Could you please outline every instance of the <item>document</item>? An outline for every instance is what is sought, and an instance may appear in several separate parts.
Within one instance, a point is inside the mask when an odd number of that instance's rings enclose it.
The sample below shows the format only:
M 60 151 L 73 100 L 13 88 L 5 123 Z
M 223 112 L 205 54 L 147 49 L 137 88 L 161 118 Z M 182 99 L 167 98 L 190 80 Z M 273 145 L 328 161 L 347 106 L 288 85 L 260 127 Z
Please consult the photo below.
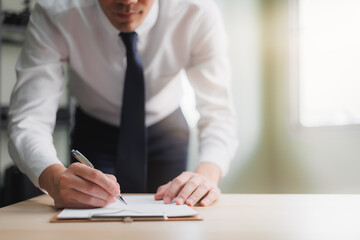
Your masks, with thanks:
M 154 195 L 140 195 L 138 196 L 123 196 L 128 205 L 118 201 L 103 208 L 87 209 L 64 209 L 57 217 L 57 219 L 82 219 L 103 218 L 140 217 L 157 217 L 166 219 L 173 217 L 188 217 L 195 216 L 199 213 L 192 208 L 186 205 L 177 205 L 174 203 L 168 204 L 164 204 L 162 200 L 158 201 L 154 200 Z

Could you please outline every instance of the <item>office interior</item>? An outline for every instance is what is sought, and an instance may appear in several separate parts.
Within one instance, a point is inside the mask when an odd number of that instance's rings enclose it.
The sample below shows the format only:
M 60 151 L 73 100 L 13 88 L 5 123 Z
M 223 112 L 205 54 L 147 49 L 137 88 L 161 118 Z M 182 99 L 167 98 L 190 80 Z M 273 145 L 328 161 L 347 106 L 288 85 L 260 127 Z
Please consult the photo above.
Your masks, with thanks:
M 229 54 L 233 71 L 232 90 L 238 125 L 239 148 L 231 164 L 230 170 L 220 183 L 222 193 L 308 193 L 325 194 L 360 193 L 360 97 L 353 94 L 350 103 L 350 109 L 345 117 L 337 112 L 328 112 L 329 121 L 313 121 L 309 118 L 304 117 L 306 104 L 302 98 L 307 95 L 303 87 L 304 76 L 309 76 L 311 83 L 311 68 L 304 74 L 299 66 L 307 66 L 305 60 L 308 53 L 302 40 L 306 41 L 306 37 L 300 36 L 302 32 L 300 15 L 304 18 L 318 14 L 319 18 L 328 11 L 336 8 L 335 17 L 348 16 L 350 25 L 353 21 L 351 13 L 355 15 L 354 9 L 360 9 L 358 1 L 348 0 L 315 1 L 305 0 L 216 0 L 222 12 L 229 39 Z M 12 88 L 16 80 L 14 68 L 23 40 L 23 29 L 11 29 L 2 26 L 0 91 L 1 107 L 0 172 L 0 188 L 5 189 L 5 171 L 13 164 L 7 149 L 6 112 Z M 339 89 L 339 82 L 343 82 L 345 77 L 352 79 L 346 82 L 349 94 L 333 95 L 332 99 L 342 98 L 360 91 L 359 73 L 352 65 L 360 54 L 360 45 L 352 47 L 352 58 L 340 53 L 349 51 L 346 47 L 339 50 L 329 49 L 329 58 L 334 59 L 329 66 L 350 67 L 345 70 L 348 74 L 322 85 L 322 89 L 326 89 L 328 93 Z M 59 158 L 65 165 L 69 163 L 69 137 L 70 123 L 68 117 L 71 100 L 65 91 L 60 104 L 61 112 L 54 134 L 54 142 Z M 184 87 L 185 91 L 182 108 L 191 128 L 190 148 L 188 170 L 194 170 L 197 163 L 197 138 L 196 123 L 198 116 L 194 107 L 194 96 L 184 77 Z M 355 40 L 359 38 L 360 32 L 355 28 L 350 27 L 348 32 L 331 21 L 313 22 L 319 24 L 318 32 L 325 32 L 330 27 L 334 36 L 346 35 L 349 31 Z M 21 12 L 25 6 L 23 0 L 1 0 L 2 11 Z M 319 61 L 317 69 L 326 69 L 327 75 L 315 74 L 314 81 L 320 76 L 328 76 L 334 68 L 322 67 Z M 310 108 L 316 99 L 325 99 L 320 90 L 313 100 L 307 97 Z M 338 38 L 346 46 L 350 37 Z M 309 7 L 324 11 L 311 12 Z M 32 0 L 29 5 L 33 7 L 36 1 Z M 337 122 L 331 119 L 342 119 Z

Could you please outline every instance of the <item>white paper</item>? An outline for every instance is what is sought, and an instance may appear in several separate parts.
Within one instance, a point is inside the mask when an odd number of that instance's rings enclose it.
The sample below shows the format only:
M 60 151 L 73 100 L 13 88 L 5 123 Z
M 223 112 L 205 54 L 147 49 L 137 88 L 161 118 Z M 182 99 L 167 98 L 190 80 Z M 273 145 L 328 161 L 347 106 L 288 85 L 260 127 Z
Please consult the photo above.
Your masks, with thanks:
M 141 216 L 151 216 L 178 217 L 196 216 L 199 213 L 187 205 L 177 205 L 174 203 L 168 204 L 164 204 L 162 200 L 160 201 L 155 201 L 153 195 L 147 195 L 145 196 L 123 196 L 124 200 L 129 204 L 127 205 L 120 201 L 118 201 L 103 208 L 87 209 L 70 209 L 66 208 L 56 217 L 59 219 L 87 219 L 93 217 L 98 217 L 102 216 L 107 217 Z

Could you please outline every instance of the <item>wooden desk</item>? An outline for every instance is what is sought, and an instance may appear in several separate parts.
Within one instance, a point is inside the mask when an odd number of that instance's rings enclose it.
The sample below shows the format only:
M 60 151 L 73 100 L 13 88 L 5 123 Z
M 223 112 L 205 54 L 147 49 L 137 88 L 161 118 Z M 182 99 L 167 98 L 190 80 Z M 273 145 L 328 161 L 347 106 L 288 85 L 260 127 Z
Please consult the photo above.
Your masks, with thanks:
M 248 240 L 252 239 L 301 240 L 307 239 L 326 240 L 332 239 L 341 240 L 360 239 L 360 195 L 251 195 L 243 194 L 230 195 L 224 194 L 217 203 L 210 207 L 196 207 L 205 221 L 189 222 L 144 222 L 122 223 L 109 222 L 105 223 L 49 223 L 50 218 L 56 213 L 52 199 L 45 195 L 0 209 L 0 240 L 17 239 L 24 239 L 49 240 L 56 239 L 67 240 L 74 239 L 79 240 L 84 239 L 88 240 L 95 239 L 99 240 L 116 239 L 126 240 L 131 239 L 157 240 L 162 239 L 171 240 L 184 239 L 188 240 L 195 239 L 219 239 L 223 240 L 234 239 L 241 239 Z

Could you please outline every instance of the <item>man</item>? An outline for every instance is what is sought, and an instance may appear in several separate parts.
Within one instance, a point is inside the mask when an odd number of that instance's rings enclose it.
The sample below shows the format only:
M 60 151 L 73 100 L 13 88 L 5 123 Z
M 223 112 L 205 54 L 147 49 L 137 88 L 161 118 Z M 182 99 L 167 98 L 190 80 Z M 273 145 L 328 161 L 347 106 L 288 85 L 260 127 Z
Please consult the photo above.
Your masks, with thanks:
M 209 0 L 76 0 L 59 1 L 53 0 L 43 0 L 36 5 L 29 24 L 25 43 L 16 67 L 18 79 L 11 97 L 9 133 L 9 152 L 20 170 L 27 174 L 34 184 L 49 193 L 57 207 L 101 207 L 115 201 L 121 186 L 122 192 L 156 192 L 155 199 L 170 203 L 193 205 L 199 203 L 206 207 L 215 201 L 221 193 L 217 186 L 220 179 L 226 172 L 237 146 L 234 112 L 231 104 L 229 67 L 226 55 L 225 36 L 219 13 L 213 1 Z M 77 104 L 74 128 L 72 132 L 72 145 L 92 161 L 98 170 L 92 169 L 79 163 L 73 163 L 66 169 L 57 157 L 52 138 L 58 101 L 64 87 L 63 63 L 69 64 L 69 89 Z M 180 82 L 183 70 L 194 88 L 200 117 L 198 124 L 200 144 L 200 163 L 194 172 L 185 172 L 188 141 L 188 129 L 180 109 L 181 87 Z

